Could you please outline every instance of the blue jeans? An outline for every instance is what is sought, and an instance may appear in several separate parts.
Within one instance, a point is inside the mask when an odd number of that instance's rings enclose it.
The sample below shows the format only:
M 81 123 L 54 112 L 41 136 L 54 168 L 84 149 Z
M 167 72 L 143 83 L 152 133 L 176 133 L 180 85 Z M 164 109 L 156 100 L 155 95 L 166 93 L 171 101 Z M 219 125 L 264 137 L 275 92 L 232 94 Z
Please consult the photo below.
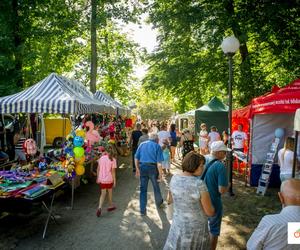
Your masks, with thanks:
M 281 183 L 282 182 L 284 181 L 292 178 L 292 174 L 282 174 L 284 173 L 280 174 Z
M 158 176 L 158 170 L 156 166 L 145 166 L 141 165 L 140 168 L 140 211 L 142 214 L 146 214 L 147 198 L 147 191 L 149 178 L 152 183 L 154 192 L 156 206 L 160 206 L 162 204 L 163 200 L 160 189 L 159 184 L 157 180 Z

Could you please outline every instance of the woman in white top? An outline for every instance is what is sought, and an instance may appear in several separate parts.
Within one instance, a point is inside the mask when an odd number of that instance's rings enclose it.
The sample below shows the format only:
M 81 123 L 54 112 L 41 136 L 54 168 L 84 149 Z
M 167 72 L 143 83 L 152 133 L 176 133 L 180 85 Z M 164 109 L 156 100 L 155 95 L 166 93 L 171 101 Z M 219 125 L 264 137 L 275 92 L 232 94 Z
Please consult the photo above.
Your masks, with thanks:
M 280 168 L 280 178 L 282 183 L 285 180 L 293 178 L 292 177 L 293 161 L 294 151 L 293 153 L 294 147 L 294 138 L 290 137 L 287 137 L 285 141 L 284 147 L 278 151 L 278 160 Z
M 203 122 L 200 126 L 201 129 L 199 135 L 199 142 L 200 154 L 204 155 L 208 154 L 208 133 L 206 129 L 206 124 L 204 123 Z
M 210 150 L 210 147 L 212 143 L 212 142 L 216 141 L 220 141 L 221 139 L 220 135 L 217 131 L 217 130 L 216 126 L 211 126 L 210 130 L 211 128 L 211 130 L 209 134 L 208 135 L 208 145 Z

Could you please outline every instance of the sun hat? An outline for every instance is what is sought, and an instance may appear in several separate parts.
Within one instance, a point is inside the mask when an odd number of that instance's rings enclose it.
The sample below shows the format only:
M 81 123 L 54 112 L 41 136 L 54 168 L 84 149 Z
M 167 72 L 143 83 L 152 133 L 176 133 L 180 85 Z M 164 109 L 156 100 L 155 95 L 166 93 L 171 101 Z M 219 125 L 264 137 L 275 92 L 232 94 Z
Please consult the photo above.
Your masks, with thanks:
M 223 141 L 214 141 L 216 142 L 212 142 L 211 147 L 211 151 L 213 152 L 226 151 L 230 151 L 230 149 L 226 147 L 226 146 Z

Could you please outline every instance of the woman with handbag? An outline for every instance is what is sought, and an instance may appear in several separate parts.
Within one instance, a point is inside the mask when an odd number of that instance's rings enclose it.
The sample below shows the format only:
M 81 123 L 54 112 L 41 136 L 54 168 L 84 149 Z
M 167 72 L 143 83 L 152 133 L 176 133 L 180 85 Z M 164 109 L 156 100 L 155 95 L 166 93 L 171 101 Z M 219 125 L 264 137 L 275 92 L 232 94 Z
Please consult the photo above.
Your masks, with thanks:
M 173 217 L 172 224 L 163 250 L 174 249 L 209 249 L 210 238 L 208 229 L 207 216 L 214 216 L 214 211 L 206 185 L 198 176 L 202 174 L 204 166 L 205 160 L 204 156 L 192 151 L 187 154 L 183 160 L 182 167 L 183 172 L 179 175 L 174 175 L 171 180 L 170 185 L 170 189 L 167 200 L 168 204 L 173 203 Z

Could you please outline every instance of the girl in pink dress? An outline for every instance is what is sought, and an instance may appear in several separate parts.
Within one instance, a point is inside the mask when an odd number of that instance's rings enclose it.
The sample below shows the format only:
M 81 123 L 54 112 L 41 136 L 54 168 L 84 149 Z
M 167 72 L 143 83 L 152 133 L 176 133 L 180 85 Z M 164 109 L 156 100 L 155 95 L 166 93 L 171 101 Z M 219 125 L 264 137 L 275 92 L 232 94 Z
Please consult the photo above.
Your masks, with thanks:
M 96 213 L 97 217 L 101 215 L 103 204 L 105 200 L 106 196 L 107 191 L 108 193 L 108 198 L 109 206 L 107 209 L 108 212 L 115 210 L 116 208 L 112 201 L 112 188 L 117 186 L 116 185 L 116 177 L 115 170 L 117 166 L 116 161 L 116 154 L 112 146 L 109 146 L 107 152 L 102 155 L 98 161 L 97 176 L 97 182 L 100 186 L 101 192 L 99 200 L 99 206 Z

